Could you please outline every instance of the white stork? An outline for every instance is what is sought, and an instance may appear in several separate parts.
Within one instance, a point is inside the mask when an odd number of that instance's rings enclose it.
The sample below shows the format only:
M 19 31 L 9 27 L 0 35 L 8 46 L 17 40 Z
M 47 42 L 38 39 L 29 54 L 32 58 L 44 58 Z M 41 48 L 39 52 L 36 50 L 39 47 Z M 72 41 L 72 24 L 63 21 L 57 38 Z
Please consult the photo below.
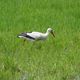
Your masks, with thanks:
M 35 32 L 25 32 L 18 35 L 19 38 L 23 38 L 24 40 L 28 39 L 26 40 L 34 41 L 39 40 L 43 40 L 47 39 L 47 38 L 50 32 L 55 38 L 54 31 L 50 28 L 48 28 L 46 32 L 47 33 Z

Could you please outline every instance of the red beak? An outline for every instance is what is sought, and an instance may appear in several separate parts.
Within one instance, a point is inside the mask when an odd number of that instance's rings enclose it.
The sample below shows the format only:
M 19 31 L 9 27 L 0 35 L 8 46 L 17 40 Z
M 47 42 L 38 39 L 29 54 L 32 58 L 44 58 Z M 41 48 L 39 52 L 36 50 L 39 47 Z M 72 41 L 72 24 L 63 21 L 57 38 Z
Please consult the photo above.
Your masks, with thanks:
M 51 33 L 55 38 L 55 36 L 53 32 L 52 30 Z

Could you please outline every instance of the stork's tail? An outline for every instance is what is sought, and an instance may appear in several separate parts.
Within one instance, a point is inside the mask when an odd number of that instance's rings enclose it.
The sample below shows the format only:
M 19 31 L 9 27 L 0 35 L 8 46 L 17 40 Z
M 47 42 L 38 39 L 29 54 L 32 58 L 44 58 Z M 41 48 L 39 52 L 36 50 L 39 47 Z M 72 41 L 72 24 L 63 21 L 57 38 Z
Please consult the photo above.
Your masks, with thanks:
M 19 38 L 26 37 L 27 34 L 25 33 L 20 33 L 22 34 L 18 34 L 17 37 Z

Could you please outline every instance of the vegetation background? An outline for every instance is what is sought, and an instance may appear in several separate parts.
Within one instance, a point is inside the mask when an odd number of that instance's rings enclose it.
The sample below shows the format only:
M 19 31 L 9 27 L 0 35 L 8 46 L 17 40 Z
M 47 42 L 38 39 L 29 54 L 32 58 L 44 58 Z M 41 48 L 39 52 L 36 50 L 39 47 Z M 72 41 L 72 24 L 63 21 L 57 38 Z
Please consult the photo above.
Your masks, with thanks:
M 80 80 L 80 0 L 0 0 L 0 80 Z M 56 37 L 54 38 L 50 35 L 46 41 L 42 42 L 35 42 L 35 44 L 31 42 L 26 41 L 26 42 L 23 46 L 23 40 L 17 38 L 17 35 L 22 32 L 33 31 L 37 31 L 46 32 L 46 31 L 49 26 L 55 30 L 55 35 Z

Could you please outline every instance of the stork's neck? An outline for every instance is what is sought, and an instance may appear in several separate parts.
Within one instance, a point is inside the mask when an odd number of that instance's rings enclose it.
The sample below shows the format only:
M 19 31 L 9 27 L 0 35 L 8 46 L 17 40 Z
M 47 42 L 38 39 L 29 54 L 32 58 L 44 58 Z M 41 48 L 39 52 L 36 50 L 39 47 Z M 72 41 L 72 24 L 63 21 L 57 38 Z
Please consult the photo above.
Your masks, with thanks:
M 46 38 L 48 36 L 50 32 L 47 30 L 45 34 Z

